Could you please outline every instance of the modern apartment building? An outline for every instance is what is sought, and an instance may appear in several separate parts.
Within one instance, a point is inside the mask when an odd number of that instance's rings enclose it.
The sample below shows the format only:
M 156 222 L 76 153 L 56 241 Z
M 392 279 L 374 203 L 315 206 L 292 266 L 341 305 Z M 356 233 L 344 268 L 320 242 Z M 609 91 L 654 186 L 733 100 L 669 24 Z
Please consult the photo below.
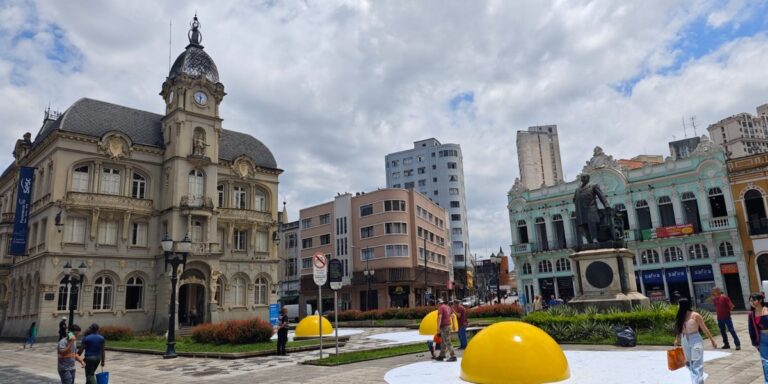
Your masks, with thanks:
M 340 194 L 332 201 L 302 209 L 299 222 L 301 292 L 299 305 L 310 304 L 314 311 L 317 307 L 318 287 L 313 283 L 311 257 L 320 252 L 328 258 L 341 260 L 344 268 L 343 279 L 344 287 L 339 291 L 340 308 L 361 310 L 419 306 L 425 304 L 425 285 L 428 293 L 427 303 L 437 298 L 451 298 L 452 264 L 449 240 L 449 217 L 447 211 L 414 190 L 382 189 L 370 193 Z M 327 284 L 323 289 L 323 308 L 331 309 L 333 295 Z
M 558 134 L 556 125 L 530 126 L 527 131 L 518 131 L 516 138 L 521 181 L 524 187 L 531 190 L 547 186 L 555 185 L 563 181 L 563 174 L 559 146 Z
M 757 107 L 757 115 L 755 116 L 745 112 L 731 116 L 711 125 L 707 128 L 710 136 L 714 144 L 723 148 L 726 154 L 729 159 L 744 157 L 754 154 L 768 152 L 768 103 Z
M 414 149 L 388 154 L 385 159 L 386 178 L 387 188 L 403 188 L 417 191 L 427 198 L 446 210 L 449 215 L 449 224 L 450 230 L 449 243 L 454 271 L 454 276 L 459 296 L 464 296 L 467 279 L 466 258 L 469 248 L 468 223 L 462 152 L 459 144 L 442 144 L 434 138 L 414 142 Z

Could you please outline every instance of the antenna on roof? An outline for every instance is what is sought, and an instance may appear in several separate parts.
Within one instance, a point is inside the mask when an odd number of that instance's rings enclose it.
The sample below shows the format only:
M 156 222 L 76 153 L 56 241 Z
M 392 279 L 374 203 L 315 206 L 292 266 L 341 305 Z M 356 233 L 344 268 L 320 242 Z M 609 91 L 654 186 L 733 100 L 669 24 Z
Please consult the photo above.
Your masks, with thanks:
M 681 116 L 681 120 L 684 132 L 684 137 L 687 138 L 687 134 L 685 120 L 684 116 Z
M 168 64 L 168 69 L 170 73 L 171 65 L 172 43 L 172 19 L 169 19 L 169 45 Z
M 695 116 L 691 116 L 690 119 L 690 121 L 694 131 L 694 136 L 697 136 Z

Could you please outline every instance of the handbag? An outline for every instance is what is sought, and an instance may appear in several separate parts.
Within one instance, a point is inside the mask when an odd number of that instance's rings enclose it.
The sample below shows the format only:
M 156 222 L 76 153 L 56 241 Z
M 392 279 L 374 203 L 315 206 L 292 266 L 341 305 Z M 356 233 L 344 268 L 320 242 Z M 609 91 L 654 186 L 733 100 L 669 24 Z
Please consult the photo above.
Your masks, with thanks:
M 98 373 L 97 372 L 95 376 L 97 381 L 97 384 L 108 384 L 109 380 L 109 372 L 104 372 L 102 367 L 102 372 Z
M 686 365 L 686 361 L 683 349 L 682 347 L 676 347 L 667 351 L 667 356 L 668 370 L 673 371 L 681 368 Z

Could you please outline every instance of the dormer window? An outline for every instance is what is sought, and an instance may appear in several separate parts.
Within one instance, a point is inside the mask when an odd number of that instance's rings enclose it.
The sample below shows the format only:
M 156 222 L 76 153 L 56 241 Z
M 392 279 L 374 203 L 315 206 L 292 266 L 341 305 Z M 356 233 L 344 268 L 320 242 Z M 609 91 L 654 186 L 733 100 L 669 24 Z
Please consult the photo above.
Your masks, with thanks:
M 88 192 L 90 180 L 89 179 L 89 166 L 82 166 L 75 169 L 73 173 L 72 180 L 72 191 L 79 192 Z

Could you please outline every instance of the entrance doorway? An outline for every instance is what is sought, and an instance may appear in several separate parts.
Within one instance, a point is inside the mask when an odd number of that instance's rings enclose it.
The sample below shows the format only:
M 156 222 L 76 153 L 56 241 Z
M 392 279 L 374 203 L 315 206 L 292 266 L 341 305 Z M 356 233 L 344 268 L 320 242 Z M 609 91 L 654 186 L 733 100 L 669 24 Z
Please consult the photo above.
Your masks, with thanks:
M 179 288 L 179 305 L 178 312 L 180 325 L 189 326 L 195 326 L 195 325 L 206 322 L 205 313 L 206 315 L 205 298 L 205 286 L 201 284 L 188 283 L 183 285 Z
M 725 264 L 721 264 L 720 268 L 726 293 L 733 303 L 735 308 L 742 310 L 746 308 L 746 303 L 744 302 L 738 266 L 736 263 L 729 263 Z M 764 263 L 768 258 L 768 256 L 763 256 L 758 258 L 758 266 L 762 258 Z M 764 276 L 761 272 L 761 276 Z

